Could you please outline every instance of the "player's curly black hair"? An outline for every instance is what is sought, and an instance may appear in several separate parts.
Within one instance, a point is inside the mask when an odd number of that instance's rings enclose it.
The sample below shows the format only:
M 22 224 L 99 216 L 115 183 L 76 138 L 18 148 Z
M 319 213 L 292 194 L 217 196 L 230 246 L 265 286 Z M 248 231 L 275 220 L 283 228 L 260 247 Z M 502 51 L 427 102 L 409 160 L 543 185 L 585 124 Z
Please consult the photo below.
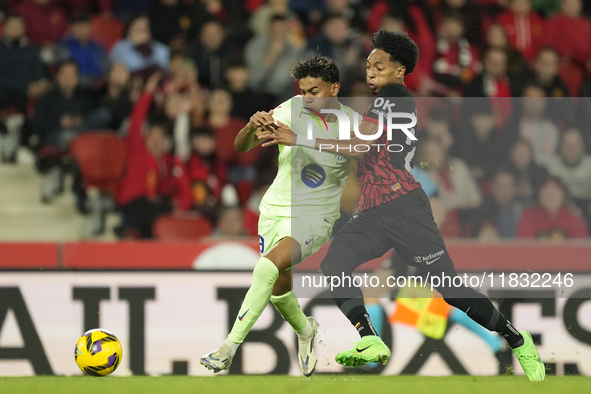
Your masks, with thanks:
M 330 57 L 317 55 L 313 57 L 301 59 L 296 62 L 292 69 L 291 74 L 294 79 L 299 80 L 306 77 L 319 78 L 328 83 L 340 82 L 340 73 L 338 68 L 334 61 Z
M 393 32 L 383 29 L 381 29 L 373 35 L 371 48 L 382 50 L 390 55 L 390 61 L 394 62 L 398 62 L 406 68 L 405 74 L 409 74 L 413 72 L 417 63 L 419 54 L 419 49 L 416 43 L 404 32 Z

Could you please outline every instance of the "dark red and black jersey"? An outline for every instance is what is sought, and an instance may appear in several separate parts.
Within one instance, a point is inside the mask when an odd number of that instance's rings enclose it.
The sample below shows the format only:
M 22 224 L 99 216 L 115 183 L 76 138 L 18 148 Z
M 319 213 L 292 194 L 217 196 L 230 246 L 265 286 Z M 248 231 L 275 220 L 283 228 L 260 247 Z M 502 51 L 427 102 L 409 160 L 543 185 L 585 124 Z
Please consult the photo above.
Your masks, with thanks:
M 416 148 L 416 141 L 412 140 L 400 129 L 392 130 L 391 139 L 387 139 L 388 113 L 404 113 L 416 115 L 416 105 L 413 97 L 404 85 L 394 83 L 385 86 L 381 89 L 365 114 L 363 120 L 377 124 L 383 119 L 383 131 L 381 136 L 373 141 L 366 141 L 372 147 L 363 157 L 357 161 L 358 168 L 357 173 L 359 180 L 360 196 L 359 210 L 362 211 L 392 200 L 420 187 L 420 183 L 416 181 L 412 174 L 412 161 Z M 392 118 L 392 124 L 407 124 L 411 121 L 407 118 Z M 414 134 L 414 127 L 407 130 Z

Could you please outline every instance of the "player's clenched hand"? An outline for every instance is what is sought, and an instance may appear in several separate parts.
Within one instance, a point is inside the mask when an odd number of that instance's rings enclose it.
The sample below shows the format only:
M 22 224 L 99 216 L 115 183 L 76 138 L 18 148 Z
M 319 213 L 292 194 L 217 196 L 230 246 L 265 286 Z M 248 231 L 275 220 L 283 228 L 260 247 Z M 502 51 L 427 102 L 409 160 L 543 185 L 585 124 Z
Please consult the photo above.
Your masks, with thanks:
M 258 136 L 259 139 L 264 139 L 269 140 L 261 145 L 264 147 L 280 144 L 287 146 L 291 146 L 295 145 L 296 141 L 296 134 L 284 124 L 280 122 L 277 122 L 278 126 L 277 128 L 273 129 L 266 127 L 261 130 L 261 135 Z
M 273 114 L 274 110 L 267 112 L 261 111 L 257 112 L 250 118 L 250 122 L 249 122 L 251 129 L 256 129 L 268 125 L 276 123 L 273 118 Z

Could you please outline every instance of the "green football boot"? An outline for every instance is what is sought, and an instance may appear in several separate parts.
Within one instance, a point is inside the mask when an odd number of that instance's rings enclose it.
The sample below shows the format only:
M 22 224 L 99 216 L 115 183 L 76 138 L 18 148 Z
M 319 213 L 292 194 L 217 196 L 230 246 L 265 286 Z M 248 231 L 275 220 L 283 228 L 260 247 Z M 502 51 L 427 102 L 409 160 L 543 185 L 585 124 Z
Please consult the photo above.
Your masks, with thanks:
M 335 360 L 340 364 L 345 366 L 357 368 L 358 366 L 374 362 L 379 362 L 385 365 L 391 356 L 390 350 L 378 336 L 370 335 L 362 337 L 362 338 L 353 349 L 337 354 Z
M 526 375 L 530 381 L 543 381 L 545 378 L 545 367 L 534 344 L 532 337 L 527 331 L 519 331 L 524 338 L 524 344 L 514 349 L 513 350 Z

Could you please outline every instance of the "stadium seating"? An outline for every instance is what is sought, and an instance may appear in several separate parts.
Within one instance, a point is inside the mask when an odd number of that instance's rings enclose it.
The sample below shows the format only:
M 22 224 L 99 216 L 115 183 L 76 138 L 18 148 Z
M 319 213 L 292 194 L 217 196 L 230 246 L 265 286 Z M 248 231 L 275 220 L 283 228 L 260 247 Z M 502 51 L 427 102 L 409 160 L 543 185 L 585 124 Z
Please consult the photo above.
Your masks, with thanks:
M 123 37 L 124 29 L 123 24 L 113 17 L 108 17 L 101 15 L 92 18 L 91 23 L 92 37 L 98 41 L 108 53 L 115 43 Z
M 153 226 L 153 234 L 156 239 L 167 241 L 172 241 L 193 240 L 200 237 L 209 236 L 212 231 L 212 226 L 208 219 L 198 216 L 180 215 L 164 215 L 156 220 Z
M 80 168 L 85 188 L 95 187 L 104 192 L 108 192 L 113 198 L 116 198 L 125 163 L 125 146 L 123 140 L 110 132 L 94 132 L 83 134 L 77 137 L 70 146 L 70 154 L 74 157 Z

